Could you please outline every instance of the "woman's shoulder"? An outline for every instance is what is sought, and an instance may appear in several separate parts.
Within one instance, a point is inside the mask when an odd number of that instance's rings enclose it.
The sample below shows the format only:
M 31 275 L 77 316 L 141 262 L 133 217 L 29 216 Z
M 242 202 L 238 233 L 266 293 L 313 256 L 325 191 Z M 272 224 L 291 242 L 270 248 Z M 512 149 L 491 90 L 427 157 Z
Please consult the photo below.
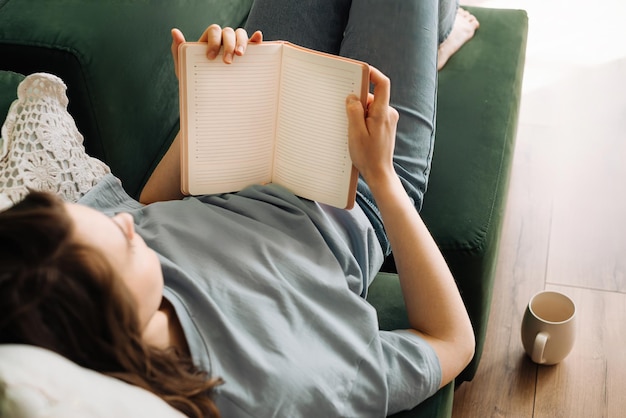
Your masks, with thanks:
M 98 183 L 79 199 L 77 203 L 88 206 L 106 213 L 111 213 L 131 210 L 143 208 L 143 205 L 131 197 L 124 189 L 120 180 L 112 174 L 109 173 L 102 177 Z

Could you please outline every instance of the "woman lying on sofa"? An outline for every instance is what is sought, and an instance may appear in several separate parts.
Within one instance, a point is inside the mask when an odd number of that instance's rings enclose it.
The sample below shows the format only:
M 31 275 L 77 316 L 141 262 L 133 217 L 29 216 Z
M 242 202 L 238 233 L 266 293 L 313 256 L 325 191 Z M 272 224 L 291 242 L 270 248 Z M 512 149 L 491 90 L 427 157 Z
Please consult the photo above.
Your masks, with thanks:
M 472 327 L 448 267 L 418 214 L 428 177 L 434 140 L 437 73 L 438 1 L 326 0 L 299 2 L 255 1 L 246 30 L 210 26 L 202 37 L 210 56 L 222 45 L 234 68 L 250 42 L 263 41 L 259 28 L 267 36 L 370 62 L 372 90 L 366 110 L 354 96 L 346 98 L 351 158 L 361 174 L 356 207 L 348 212 L 301 199 L 275 184 L 252 186 L 237 193 L 170 200 L 180 189 L 176 140 L 145 187 L 140 202 L 131 199 L 112 175 L 107 175 L 76 204 L 65 203 L 49 193 L 34 192 L 0 216 L 0 343 L 30 344 L 53 350 L 78 364 L 147 389 L 189 416 L 382 416 L 414 407 L 453 379 L 471 361 L 474 345 Z M 375 309 L 364 300 L 368 286 L 393 247 L 411 329 L 380 332 Z M 173 31 L 173 52 L 184 39 L 179 31 Z

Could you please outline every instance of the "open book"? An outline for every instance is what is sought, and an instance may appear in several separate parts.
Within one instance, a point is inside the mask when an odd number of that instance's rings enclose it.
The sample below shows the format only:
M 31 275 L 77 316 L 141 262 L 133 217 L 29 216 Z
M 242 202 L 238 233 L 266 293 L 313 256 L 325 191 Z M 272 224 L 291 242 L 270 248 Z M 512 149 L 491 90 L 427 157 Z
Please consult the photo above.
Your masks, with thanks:
M 354 94 L 366 103 L 369 84 L 369 66 L 361 62 L 318 52 L 283 42 L 267 42 L 259 44 L 249 44 L 244 56 L 236 56 L 232 65 L 224 64 L 221 55 L 210 61 L 206 56 L 206 43 L 183 43 L 179 50 L 180 109 L 181 123 L 181 188 L 184 194 L 206 194 L 234 192 L 253 184 L 278 183 L 301 197 L 342 208 L 350 208 L 354 205 L 358 174 L 351 161 L 348 146 L 348 122 L 345 106 L 346 96 Z

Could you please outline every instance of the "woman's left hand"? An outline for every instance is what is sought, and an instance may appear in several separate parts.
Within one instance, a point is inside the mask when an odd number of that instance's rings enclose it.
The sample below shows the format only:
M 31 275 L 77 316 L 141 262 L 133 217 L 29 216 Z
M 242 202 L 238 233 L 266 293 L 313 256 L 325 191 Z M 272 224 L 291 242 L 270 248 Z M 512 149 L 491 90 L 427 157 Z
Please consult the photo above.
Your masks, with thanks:
M 244 28 L 233 29 L 229 27 L 223 28 L 216 24 L 212 24 L 206 29 L 198 41 L 207 43 L 207 57 L 211 60 L 215 59 L 218 55 L 221 47 L 224 46 L 223 55 L 223 59 L 224 63 L 229 64 L 233 62 L 234 56 L 241 56 L 245 53 L 248 43 L 259 43 L 263 41 L 262 33 L 259 31 L 254 32 L 249 38 Z M 185 42 L 185 38 L 182 32 L 178 29 L 172 29 L 171 33 L 172 37 L 171 51 L 174 62 L 175 70 L 178 78 L 178 49 L 181 44 Z

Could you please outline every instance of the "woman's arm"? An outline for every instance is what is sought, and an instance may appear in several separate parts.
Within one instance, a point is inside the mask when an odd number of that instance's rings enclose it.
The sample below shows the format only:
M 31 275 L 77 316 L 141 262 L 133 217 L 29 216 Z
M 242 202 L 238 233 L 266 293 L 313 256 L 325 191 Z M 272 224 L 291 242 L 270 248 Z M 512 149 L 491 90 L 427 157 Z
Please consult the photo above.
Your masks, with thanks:
M 179 199 L 183 197 L 181 190 L 180 155 L 180 132 L 175 138 L 170 147 L 148 180 L 141 192 L 139 200 L 145 204 L 161 201 Z M 249 39 L 245 30 L 241 28 L 236 30 L 227 27 L 223 29 L 218 25 L 214 24 L 207 28 L 197 42 L 207 42 L 207 57 L 212 60 L 218 55 L 220 48 L 224 48 L 223 61 L 231 65 L 235 56 L 242 56 L 245 52 L 248 42 L 257 43 L 262 42 L 262 35 L 260 31 L 255 32 Z M 185 42 L 185 37 L 179 29 L 173 29 L 171 33 L 172 37 L 171 51 L 177 78 L 179 74 L 178 55 L 178 47 Z
M 371 68 L 371 80 L 375 87 L 374 96 L 370 95 L 366 111 L 355 97 L 349 97 L 347 103 L 351 156 L 355 165 L 369 186 L 380 210 L 385 228 L 392 247 L 410 324 L 413 331 L 423 337 L 433 348 L 437 354 L 442 368 L 442 386 L 446 385 L 462 371 L 472 358 L 475 344 L 471 323 L 451 273 L 441 253 L 405 191 L 393 167 L 393 151 L 398 113 L 389 106 L 390 82 L 379 70 Z
M 178 133 L 168 150 L 151 175 L 141 192 L 139 201 L 144 204 L 154 203 L 158 201 L 175 200 L 183 198 L 184 196 L 181 191 L 180 151 L 180 133 Z

